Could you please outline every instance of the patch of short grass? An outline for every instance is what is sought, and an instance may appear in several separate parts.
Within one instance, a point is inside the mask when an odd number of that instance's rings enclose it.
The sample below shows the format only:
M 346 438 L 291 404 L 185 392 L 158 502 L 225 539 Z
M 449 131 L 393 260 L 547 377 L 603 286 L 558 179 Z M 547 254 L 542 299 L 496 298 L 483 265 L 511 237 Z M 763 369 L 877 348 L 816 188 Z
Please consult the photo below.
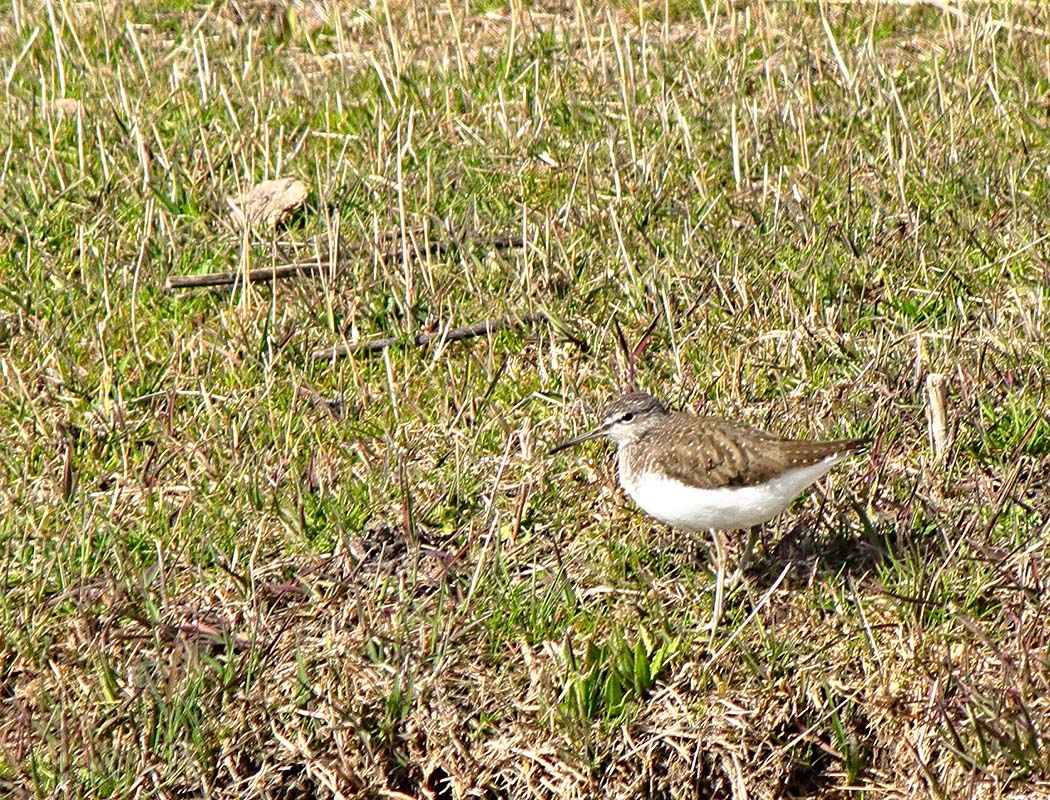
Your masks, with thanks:
M 70 795 L 629 797 L 1037 796 L 1046 793 L 1046 473 L 1045 180 L 1038 156 L 1047 141 L 1045 31 L 1036 6 L 635 4 L 604 8 L 297 4 L 73 6 L 15 3 L 0 25 L 5 80 L 0 211 L 0 786 L 15 796 Z M 872 456 L 842 466 L 765 530 L 748 582 L 730 591 L 721 627 L 709 631 L 713 602 L 707 538 L 661 529 L 624 498 L 604 444 L 548 458 L 548 447 L 582 429 L 627 379 L 612 320 L 634 341 L 657 320 L 634 377 L 676 407 L 727 415 L 792 436 L 873 436 Z M 316 363 L 314 348 L 534 311 L 548 319 L 474 339 Z M 265 179 L 290 175 L 309 186 L 306 203 L 274 228 L 238 229 L 227 201 Z M 167 276 L 268 267 L 296 260 L 339 265 L 335 275 L 216 290 L 165 291 Z M 939 457 L 928 443 L 926 377 L 945 376 L 950 449 Z M 522 235 L 524 247 L 494 250 L 486 238 Z

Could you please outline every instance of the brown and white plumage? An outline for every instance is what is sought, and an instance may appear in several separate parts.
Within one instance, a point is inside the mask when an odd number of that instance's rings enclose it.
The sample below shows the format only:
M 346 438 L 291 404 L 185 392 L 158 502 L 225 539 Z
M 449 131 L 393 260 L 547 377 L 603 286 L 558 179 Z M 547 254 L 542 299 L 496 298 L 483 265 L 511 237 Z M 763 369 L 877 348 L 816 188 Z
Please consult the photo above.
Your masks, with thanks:
M 556 448 L 554 452 L 603 434 L 618 445 L 619 475 L 622 487 L 643 510 L 658 520 L 684 530 L 730 530 L 753 527 L 779 514 L 805 489 L 843 459 L 859 452 L 870 440 L 807 441 L 782 438 L 742 424 L 720 418 L 667 411 L 658 399 L 644 392 L 631 392 L 615 399 L 607 406 L 601 426 Z

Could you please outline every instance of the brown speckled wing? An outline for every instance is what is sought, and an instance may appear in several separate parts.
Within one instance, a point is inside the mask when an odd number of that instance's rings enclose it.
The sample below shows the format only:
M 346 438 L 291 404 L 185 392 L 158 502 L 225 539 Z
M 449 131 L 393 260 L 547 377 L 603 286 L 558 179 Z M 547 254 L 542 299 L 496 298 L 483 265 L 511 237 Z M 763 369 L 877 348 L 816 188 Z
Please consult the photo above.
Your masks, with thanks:
M 674 424 L 660 426 L 629 445 L 626 455 L 632 470 L 654 468 L 679 481 L 705 489 L 748 486 L 764 482 L 789 469 L 811 465 L 837 454 L 847 455 L 857 451 L 867 444 L 868 439 L 851 439 L 831 441 L 809 441 L 784 439 L 744 425 L 713 417 L 695 417 L 683 414 L 673 414 Z

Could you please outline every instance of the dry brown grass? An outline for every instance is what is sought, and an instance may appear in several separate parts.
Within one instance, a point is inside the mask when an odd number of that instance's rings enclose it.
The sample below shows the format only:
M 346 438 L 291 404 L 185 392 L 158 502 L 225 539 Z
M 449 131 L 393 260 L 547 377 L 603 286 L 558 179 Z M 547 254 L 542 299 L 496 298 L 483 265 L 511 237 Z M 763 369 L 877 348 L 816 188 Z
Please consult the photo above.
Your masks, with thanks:
M 1046 419 L 1047 137 L 1050 72 L 1041 6 L 710 4 L 573 5 L 301 4 L 250 2 L 188 7 L 16 2 L 0 24 L 6 95 L 0 149 L 0 464 L 0 788 L 15 797 L 854 797 L 1050 797 L 1050 627 L 1047 617 L 1050 422 Z M 656 527 L 622 496 L 605 450 L 548 459 L 547 447 L 581 425 L 622 379 L 612 318 L 635 335 L 659 320 L 637 378 L 676 406 L 702 407 L 789 434 L 874 434 L 873 458 L 842 470 L 765 531 L 761 557 L 710 638 L 711 584 L 702 542 Z M 478 339 L 312 363 L 315 348 L 532 312 L 550 319 Z M 311 189 L 305 204 L 274 227 L 242 228 L 226 203 L 265 179 L 292 176 Z M 295 261 L 332 266 L 322 277 L 208 292 L 165 292 L 168 275 L 263 268 Z M 929 375 L 947 387 L 937 453 L 928 420 Z M 495 251 L 478 243 L 494 236 L 523 236 L 525 247 Z

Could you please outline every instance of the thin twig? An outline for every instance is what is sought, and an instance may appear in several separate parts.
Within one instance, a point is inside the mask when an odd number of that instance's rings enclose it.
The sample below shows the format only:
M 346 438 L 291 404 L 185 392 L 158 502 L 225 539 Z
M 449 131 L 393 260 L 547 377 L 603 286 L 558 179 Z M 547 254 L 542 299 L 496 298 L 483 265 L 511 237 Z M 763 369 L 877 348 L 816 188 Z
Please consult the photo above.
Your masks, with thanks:
M 320 361 L 344 357 L 353 353 L 363 352 L 367 353 L 378 352 L 394 346 L 424 346 L 436 341 L 451 342 L 479 336 L 490 335 L 506 327 L 516 327 L 547 319 L 546 314 L 536 312 L 520 316 L 509 315 L 442 331 L 423 332 L 411 337 L 386 337 L 354 342 L 344 346 L 318 349 L 311 353 L 311 360 Z
M 222 287 L 234 285 L 246 279 L 248 283 L 266 282 L 295 276 L 312 277 L 323 274 L 331 268 L 324 258 L 317 261 L 299 262 L 250 270 L 246 272 L 238 271 L 213 273 L 198 275 L 173 275 L 168 277 L 165 287 L 170 290 L 199 287 Z M 507 249 L 523 247 L 525 240 L 522 236 L 504 235 L 465 242 L 455 241 L 432 241 L 418 245 L 412 245 L 407 248 L 395 248 L 378 252 L 376 258 L 383 263 L 395 263 L 403 259 L 407 251 L 416 254 L 442 255 L 465 244 L 478 248 Z M 363 246 L 350 249 L 351 255 L 371 256 L 372 248 Z M 337 274 L 345 268 L 347 258 L 341 258 L 336 268 Z
M 248 283 L 257 283 L 297 276 L 311 277 L 321 274 L 329 265 L 316 262 L 299 262 L 288 264 L 250 270 L 245 273 L 240 271 L 211 273 L 196 275 L 172 275 L 167 278 L 166 286 L 169 290 L 200 287 L 224 287 L 238 283 L 246 277 Z
M 630 392 L 635 390 L 634 379 L 634 372 L 631 354 L 631 350 L 615 315 L 612 321 L 618 344 L 624 355 L 625 363 L 624 367 L 625 371 L 625 383 L 624 390 Z M 615 370 L 615 358 L 613 358 L 613 366 Z

